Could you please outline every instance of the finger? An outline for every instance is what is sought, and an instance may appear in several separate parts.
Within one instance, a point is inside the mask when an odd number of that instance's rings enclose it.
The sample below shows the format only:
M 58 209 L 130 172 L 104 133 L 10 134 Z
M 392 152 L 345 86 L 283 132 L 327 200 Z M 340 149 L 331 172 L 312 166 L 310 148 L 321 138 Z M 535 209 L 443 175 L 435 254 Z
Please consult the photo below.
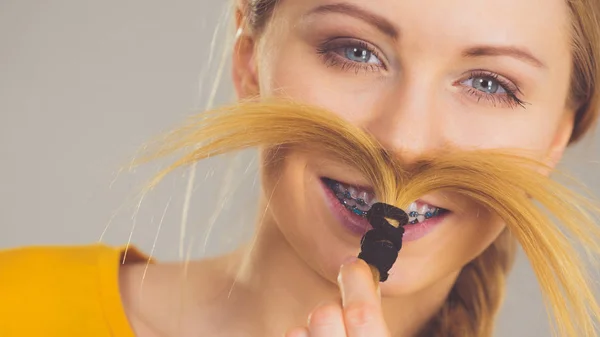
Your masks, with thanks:
M 332 303 L 319 306 L 312 312 L 309 318 L 309 327 L 310 337 L 346 337 L 343 315 L 343 311 L 341 305 L 337 303 Z
M 285 337 L 310 337 L 309 332 L 307 328 L 296 328 L 289 331 L 285 334 Z
M 385 337 L 389 335 L 388 330 L 383 315 L 381 307 L 381 302 L 378 290 L 378 283 L 373 282 L 373 276 L 368 265 L 362 260 L 358 259 L 354 261 L 346 264 L 341 268 L 338 280 L 342 296 L 344 316 L 344 320 L 346 331 L 348 337 Z

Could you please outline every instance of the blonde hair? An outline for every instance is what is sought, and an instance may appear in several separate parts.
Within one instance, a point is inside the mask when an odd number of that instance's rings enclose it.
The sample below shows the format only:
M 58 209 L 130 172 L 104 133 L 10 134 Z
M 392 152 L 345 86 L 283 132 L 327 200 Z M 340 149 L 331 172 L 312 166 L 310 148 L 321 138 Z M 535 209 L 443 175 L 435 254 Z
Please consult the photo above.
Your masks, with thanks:
M 514 237 L 507 230 L 480 256 L 464 268 L 445 306 L 429 326 L 429 331 L 425 336 L 433 335 L 484 336 L 491 335 L 493 321 L 502 301 L 505 281 L 514 259 L 516 245 Z M 566 0 L 571 18 L 572 70 L 569 99 L 566 103 L 574 113 L 574 125 L 570 140 L 571 144 L 577 142 L 597 123 L 600 107 L 600 88 L 597 84 L 600 78 L 600 0 Z M 237 11 L 237 24 L 258 39 L 267 25 L 279 0 L 235 0 Z
M 171 171 L 209 157 L 253 147 L 265 149 L 314 149 L 355 167 L 372 183 L 380 200 L 406 209 L 410 202 L 433 190 L 449 190 L 472 199 L 499 215 L 507 225 L 506 231 L 479 257 L 465 266 L 445 305 L 423 330 L 423 335 L 478 337 L 492 335 L 494 319 L 503 296 L 505 278 L 512 262 L 515 242 L 519 243 L 530 260 L 557 328 L 558 335 L 574 337 L 594 336 L 594 325 L 600 314 L 600 309 L 594 295 L 583 257 L 578 254 L 577 247 L 583 247 L 593 260 L 600 254 L 600 231 L 595 222 L 596 206 L 588 199 L 575 193 L 541 173 L 551 169 L 515 150 L 480 150 L 464 151 L 448 148 L 424 156 L 415 162 L 407 163 L 399 156 L 387 151 L 369 134 L 328 111 L 298 103 L 274 99 L 257 102 L 244 102 L 206 112 L 194 118 L 185 126 L 168 134 L 138 160 L 138 164 L 184 151 L 182 156 L 156 176 L 147 188 L 152 188 Z M 276 151 L 283 157 L 291 151 Z M 557 223 L 551 222 L 550 217 L 557 218 Z

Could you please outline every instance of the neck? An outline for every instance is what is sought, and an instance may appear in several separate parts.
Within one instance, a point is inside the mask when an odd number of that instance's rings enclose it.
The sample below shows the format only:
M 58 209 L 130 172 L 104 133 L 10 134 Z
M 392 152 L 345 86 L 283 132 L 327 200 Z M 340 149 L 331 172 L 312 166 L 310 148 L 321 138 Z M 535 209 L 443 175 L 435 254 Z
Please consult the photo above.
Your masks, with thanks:
M 225 311 L 227 316 L 234 312 L 235 318 L 249 335 L 272 336 L 281 336 L 290 328 L 306 325 L 308 315 L 318 304 L 328 301 L 341 301 L 338 286 L 323 278 L 301 259 L 300 255 L 291 247 L 280 231 L 273 219 L 267 216 L 259 225 L 255 242 L 230 256 L 232 285 L 227 295 L 228 299 Z M 398 297 L 382 297 L 382 306 L 391 336 L 405 337 L 415 336 L 419 331 L 442 306 L 457 276 L 453 274 L 451 278 L 419 293 Z

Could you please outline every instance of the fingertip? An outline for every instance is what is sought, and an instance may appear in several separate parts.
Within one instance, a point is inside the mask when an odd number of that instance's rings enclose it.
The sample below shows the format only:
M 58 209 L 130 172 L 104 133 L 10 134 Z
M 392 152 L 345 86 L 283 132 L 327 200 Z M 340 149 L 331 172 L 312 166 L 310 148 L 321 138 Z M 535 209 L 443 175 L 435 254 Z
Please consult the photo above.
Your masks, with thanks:
M 332 322 L 342 317 L 343 313 L 341 306 L 339 304 L 331 302 L 326 302 L 319 305 L 313 310 L 309 316 L 308 321 L 308 326 L 315 326 L 328 325 Z
M 357 277 L 372 276 L 371 268 L 365 261 L 361 259 L 356 258 L 348 261 L 341 266 L 338 276 L 337 281 L 340 286 L 348 280 L 346 279 Z
M 307 328 L 301 327 L 297 328 L 295 328 L 287 332 L 284 336 L 285 337 L 309 337 L 309 333 Z
M 325 302 L 314 309 L 311 313 L 308 323 L 308 331 L 311 336 L 326 336 L 330 337 L 337 336 L 346 336 L 344 324 L 344 315 L 341 303 L 337 302 Z
M 341 293 L 343 306 L 356 301 L 376 301 L 381 298 L 378 291 L 379 285 L 379 279 L 371 269 L 365 261 L 359 259 L 353 263 L 342 266 L 342 267 L 338 276 L 338 283 Z

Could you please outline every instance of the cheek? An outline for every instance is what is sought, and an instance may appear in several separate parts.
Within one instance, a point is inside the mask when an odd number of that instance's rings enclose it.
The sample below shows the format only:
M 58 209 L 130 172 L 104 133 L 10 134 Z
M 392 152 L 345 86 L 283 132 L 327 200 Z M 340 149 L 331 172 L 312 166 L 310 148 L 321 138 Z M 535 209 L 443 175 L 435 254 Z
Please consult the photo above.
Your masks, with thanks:
M 477 206 L 476 205 L 470 213 L 460 215 L 460 224 L 457 224 L 455 247 L 453 254 L 461 266 L 469 262 L 478 256 L 496 240 L 505 227 L 505 222 L 495 214 Z
M 495 241 L 505 228 L 505 224 L 499 217 L 476 206 L 472 205 L 459 214 L 455 214 L 446 220 L 446 224 L 421 240 L 406 244 L 391 272 L 390 282 L 386 283 L 382 288 L 386 295 L 398 295 L 421 292 L 427 289 L 431 290 L 437 286 L 444 286 L 449 277 L 455 277 L 464 266 L 480 255 Z
M 440 124 L 444 137 L 454 145 L 460 148 L 470 148 L 474 146 L 480 148 L 505 148 L 522 150 L 538 159 L 543 159 L 542 157 L 551 146 L 556 134 L 557 127 L 562 120 L 563 112 L 560 102 L 553 104 L 553 100 L 548 100 L 534 106 L 528 106 L 526 110 L 520 107 L 513 110 L 503 111 L 472 111 L 473 109 L 448 99 L 445 110 L 442 104 L 436 108 L 440 111 L 448 111 L 444 113 L 439 113 L 437 119 Z
M 268 212 L 273 221 L 264 224 L 268 226 L 273 226 L 282 234 L 285 241 L 302 261 L 321 277 L 335 283 L 338 271 L 341 264 L 347 257 L 358 255 L 359 239 L 354 238 L 342 239 L 348 235 L 342 229 L 332 225 L 335 221 L 324 206 L 320 196 L 320 183 L 317 176 L 308 167 L 308 157 L 294 152 L 283 153 L 265 152 L 262 159 L 263 167 L 262 173 L 263 187 L 263 193 L 269 207 Z

